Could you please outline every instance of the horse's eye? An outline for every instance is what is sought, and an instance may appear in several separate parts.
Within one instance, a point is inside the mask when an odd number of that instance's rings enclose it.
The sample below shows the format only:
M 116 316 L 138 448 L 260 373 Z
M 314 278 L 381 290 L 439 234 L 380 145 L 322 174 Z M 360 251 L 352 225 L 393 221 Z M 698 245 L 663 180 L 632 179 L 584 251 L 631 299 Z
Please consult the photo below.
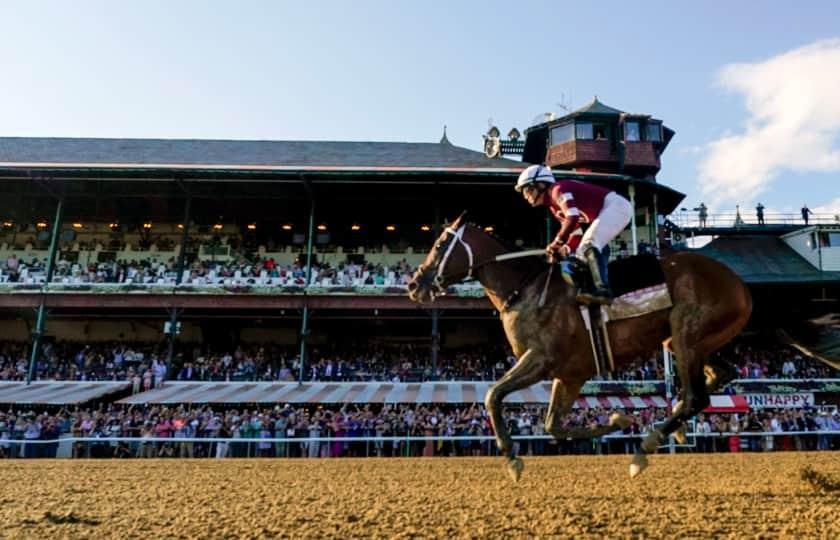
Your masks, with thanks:
M 441 250 L 440 249 L 442 248 L 442 244 L 440 243 L 439 243 L 435 245 L 435 249 Z

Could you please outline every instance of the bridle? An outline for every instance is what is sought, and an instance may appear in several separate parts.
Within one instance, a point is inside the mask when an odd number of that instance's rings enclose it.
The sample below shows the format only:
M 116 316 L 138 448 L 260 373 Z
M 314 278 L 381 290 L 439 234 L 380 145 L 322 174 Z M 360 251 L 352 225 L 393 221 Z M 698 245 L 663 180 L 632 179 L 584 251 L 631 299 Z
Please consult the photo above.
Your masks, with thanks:
M 473 269 L 480 265 L 474 265 L 474 258 L 473 251 L 468 242 L 463 239 L 463 235 L 465 230 L 465 224 L 459 226 L 457 230 L 450 227 L 444 228 L 445 232 L 451 235 L 448 240 L 448 244 L 439 261 L 436 261 L 436 271 L 432 283 L 435 289 L 435 296 L 441 296 L 447 293 L 445 283 L 447 279 L 444 270 L 457 244 L 462 245 L 466 253 L 468 260 L 468 265 L 466 278 L 473 278 Z
M 433 263 L 436 268 L 434 278 L 430 281 L 433 288 L 432 296 L 437 297 L 445 295 L 447 291 L 446 283 L 449 279 L 445 273 L 446 266 L 450 259 L 456 245 L 461 244 L 467 256 L 468 262 L 464 279 L 473 278 L 474 271 L 486 265 L 521 256 L 535 255 L 534 251 L 520 253 L 513 256 L 498 256 L 476 263 L 474 259 L 473 249 L 463 237 L 466 225 L 464 224 L 455 229 L 451 227 L 447 227 L 443 230 L 450 235 L 447 240 L 448 244 L 438 250 L 439 256 Z M 539 271 L 526 277 L 508 296 L 505 302 L 506 308 L 517 300 L 521 289 L 544 270 L 540 269 Z M 542 254 L 544 250 L 536 250 L 537 253 Z

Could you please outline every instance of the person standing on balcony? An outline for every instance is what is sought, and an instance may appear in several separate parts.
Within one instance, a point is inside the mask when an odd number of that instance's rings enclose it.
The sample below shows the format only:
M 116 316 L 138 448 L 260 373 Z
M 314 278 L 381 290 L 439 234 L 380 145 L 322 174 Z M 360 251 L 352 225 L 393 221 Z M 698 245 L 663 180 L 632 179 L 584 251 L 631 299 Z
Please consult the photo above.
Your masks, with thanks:
M 765 225 L 764 214 L 764 207 L 760 202 L 756 207 L 756 213 L 759 225 Z
M 699 225 L 701 228 L 705 228 L 707 224 L 708 211 L 706 206 L 702 201 L 699 206 L 693 209 L 698 212 Z
M 803 204 L 803 208 L 802 206 L 801 211 L 802 218 L 806 226 L 809 222 L 809 214 L 813 214 L 813 213 L 807 206 L 807 204 Z

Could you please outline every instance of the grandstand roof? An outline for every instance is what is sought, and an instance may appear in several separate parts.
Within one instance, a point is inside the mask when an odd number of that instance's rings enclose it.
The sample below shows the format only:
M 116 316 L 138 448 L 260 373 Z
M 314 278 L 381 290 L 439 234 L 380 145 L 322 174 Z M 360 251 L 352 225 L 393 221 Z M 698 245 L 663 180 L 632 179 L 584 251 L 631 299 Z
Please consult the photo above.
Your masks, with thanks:
M 719 237 L 700 249 L 699 252 L 724 263 L 739 275 L 745 282 L 755 284 L 792 283 L 840 283 L 840 272 L 819 271 L 779 238 L 756 235 Z
M 162 388 L 133 395 L 117 402 L 127 404 L 156 403 L 202 403 L 223 404 L 246 403 L 469 403 L 482 402 L 492 381 L 487 381 L 473 382 L 436 382 L 414 383 L 360 382 L 306 382 L 300 384 L 293 382 L 168 382 Z M 608 407 L 631 408 L 666 407 L 666 401 L 661 397 L 588 396 L 577 400 L 580 407 Z M 552 382 L 544 382 L 511 394 L 505 399 L 506 403 L 549 403 Z
M 477 176 L 483 186 L 493 184 L 507 188 L 528 163 L 502 158 L 487 158 L 483 153 L 452 145 L 447 141 L 432 143 L 343 141 L 256 141 L 234 140 L 73 138 L 40 138 L 0 137 L 0 178 L 25 179 L 42 176 L 54 179 L 101 180 L 125 179 L 143 185 L 151 179 L 174 183 L 174 179 L 199 182 L 203 184 L 244 181 L 265 182 L 299 182 L 304 177 L 315 182 L 351 183 L 354 188 L 362 181 L 379 185 L 390 182 L 404 186 L 409 178 L 420 184 L 474 183 Z M 657 194 L 659 209 L 664 215 L 672 212 L 684 198 L 683 194 L 657 182 L 623 175 L 561 171 L 562 176 L 601 184 L 626 195 L 631 183 L 636 184 L 636 199 L 638 204 L 651 204 L 653 194 Z M 98 198 L 107 197 L 115 187 L 106 182 L 96 190 Z
M 36 404 L 49 405 L 60 405 L 84 403 L 126 389 L 131 385 L 127 382 L 61 381 L 34 381 L 30 386 L 23 382 L 10 382 L 2 381 L 0 385 L 0 403 L 19 405 L 32 405 Z
M 527 165 L 519 161 L 487 158 L 483 153 L 455 146 L 447 142 L 433 143 L 340 141 L 260 141 L 238 140 L 74 138 L 38 138 L 0 137 L 0 169 L 58 169 L 67 168 L 139 170 L 144 169 L 284 172 L 289 171 L 430 172 L 439 171 L 493 174 L 517 174 Z

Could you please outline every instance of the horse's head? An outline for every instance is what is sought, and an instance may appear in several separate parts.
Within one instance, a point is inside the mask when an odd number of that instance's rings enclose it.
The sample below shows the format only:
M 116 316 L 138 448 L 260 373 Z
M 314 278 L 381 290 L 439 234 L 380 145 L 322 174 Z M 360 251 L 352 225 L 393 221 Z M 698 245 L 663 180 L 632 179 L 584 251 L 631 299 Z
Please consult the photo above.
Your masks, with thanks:
M 444 295 L 448 287 L 472 275 L 472 270 L 475 263 L 473 251 L 469 241 L 465 237 L 473 228 L 464 223 L 464 212 L 454 222 L 445 228 L 424 260 L 420 265 L 407 286 L 409 292 L 409 296 L 413 301 L 421 303 L 434 300 L 436 296 Z

